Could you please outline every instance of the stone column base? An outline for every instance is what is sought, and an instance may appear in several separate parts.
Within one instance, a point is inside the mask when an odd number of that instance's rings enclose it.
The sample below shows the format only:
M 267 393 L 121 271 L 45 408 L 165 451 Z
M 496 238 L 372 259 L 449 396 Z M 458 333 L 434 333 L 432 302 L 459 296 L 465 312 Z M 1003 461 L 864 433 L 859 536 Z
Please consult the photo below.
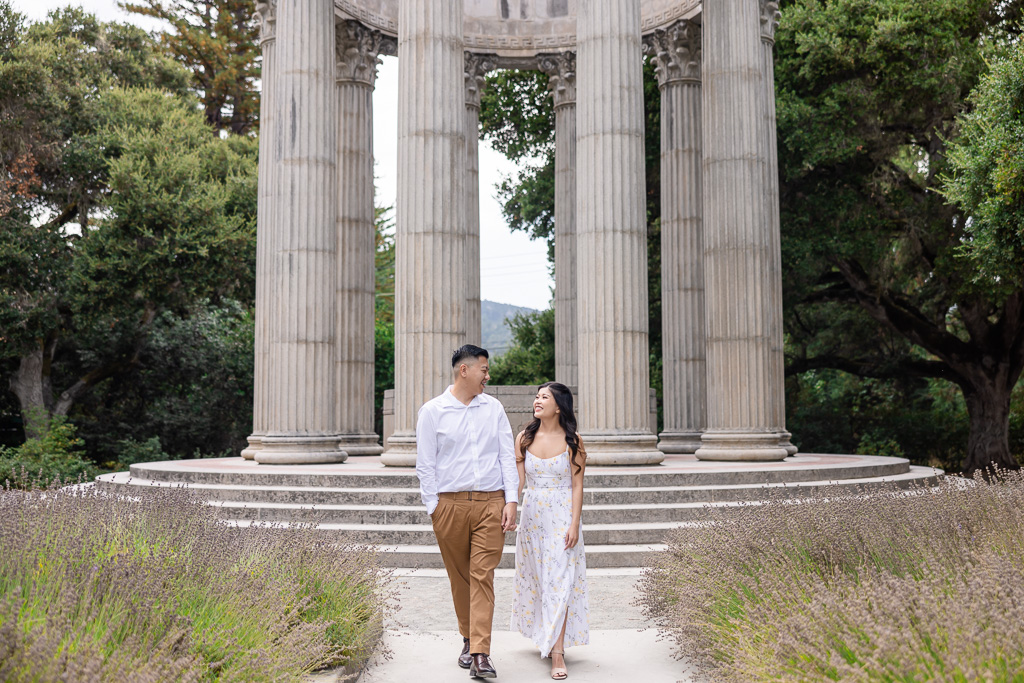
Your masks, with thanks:
M 256 454 L 262 447 L 262 443 L 263 435 L 253 434 L 247 438 L 248 446 L 241 451 L 240 455 L 246 460 L 254 460 Z
M 349 455 L 338 447 L 339 436 L 274 436 L 266 435 L 262 437 L 261 448 L 255 454 L 255 461 L 260 464 L 278 464 L 282 465 L 343 463 Z
M 787 457 L 792 456 L 797 454 L 798 448 L 791 442 L 792 434 L 787 431 L 779 432 L 779 446 L 787 450 Z
M 582 433 L 581 437 L 587 452 L 587 464 L 596 466 L 635 465 L 652 465 L 660 463 L 664 460 L 664 453 L 657 448 L 657 438 L 654 434 L 643 432 L 635 433 Z
M 668 454 L 693 454 L 702 445 L 701 436 L 702 432 L 673 432 L 665 431 L 659 434 L 658 449 L 662 452 Z
M 381 455 L 381 464 L 390 467 L 414 467 L 416 463 L 416 438 L 415 433 L 407 433 L 397 432 L 390 435 L 387 439 L 387 450 Z
M 718 461 L 778 461 L 787 458 L 787 450 L 779 444 L 780 435 L 776 432 L 707 431 L 702 434 L 702 444 L 695 454 L 699 460 Z
M 369 434 L 343 434 L 339 435 L 339 447 L 350 456 L 357 456 L 378 455 L 382 453 L 384 449 L 378 442 L 378 435 L 371 433 Z

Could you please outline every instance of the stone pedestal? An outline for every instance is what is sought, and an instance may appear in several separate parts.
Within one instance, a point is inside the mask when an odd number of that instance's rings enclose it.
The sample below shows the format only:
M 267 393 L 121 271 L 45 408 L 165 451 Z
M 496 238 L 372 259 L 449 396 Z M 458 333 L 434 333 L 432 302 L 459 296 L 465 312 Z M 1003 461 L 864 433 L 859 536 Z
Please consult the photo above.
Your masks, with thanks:
M 256 4 L 256 17 L 260 27 L 260 41 L 262 54 L 260 106 L 260 125 L 257 198 L 257 241 L 255 319 L 253 432 L 248 438 L 248 447 L 241 452 L 243 459 L 252 460 L 259 449 L 266 431 L 268 405 L 273 392 L 267 367 L 267 357 L 269 349 L 269 314 L 273 293 L 269 291 L 271 256 L 274 250 L 271 240 L 273 228 L 271 221 L 273 198 L 271 191 L 273 184 L 271 177 L 274 167 L 271 158 L 274 135 L 273 94 L 277 71 L 275 56 L 276 1 L 260 0 Z
M 578 386 L 578 356 L 576 218 L 576 53 L 567 52 L 559 54 L 542 56 L 539 61 L 540 70 L 548 75 L 555 110 L 555 199 L 554 210 L 555 240 L 555 379 L 568 386 Z
M 415 464 L 415 428 L 418 409 L 424 402 L 441 393 L 451 381 L 450 356 L 466 337 L 465 176 L 466 160 L 463 19 L 463 0 L 400 0 L 398 28 L 399 83 L 398 178 L 396 217 L 395 406 L 395 431 L 381 460 L 387 466 L 411 466 Z
M 766 138 L 764 59 L 759 5 L 749 0 L 718 0 L 704 5 L 702 23 L 704 154 L 703 173 L 707 363 L 708 424 L 696 457 L 705 460 L 782 460 L 788 453 L 779 443 L 780 425 L 776 423 L 780 387 L 773 371 L 773 334 L 781 323 L 781 307 L 773 291 L 773 252 L 778 247 L 766 206 L 769 148 Z
M 338 23 L 336 39 L 337 152 L 338 176 L 337 190 L 338 208 L 337 213 L 338 275 L 337 356 L 336 360 L 338 424 L 341 448 L 351 455 L 377 455 L 383 450 L 374 431 L 374 332 L 375 242 L 373 186 L 372 119 L 372 96 L 380 53 L 395 51 L 394 41 L 353 21 Z
M 701 446 L 701 435 L 706 424 L 706 388 L 702 206 L 702 133 L 700 69 L 701 29 L 699 24 L 685 20 L 646 38 L 645 49 L 654 61 L 661 91 L 661 271 L 664 429 L 659 436 L 659 449 L 666 453 L 693 453 Z
M 258 463 L 281 464 L 343 462 L 347 456 L 338 446 L 335 375 L 337 246 L 335 230 L 336 208 L 335 123 L 336 99 L 334 79 L 335 55 L 334 8 L 332 0 L 311 0 L 301 3 L 277 3 L 274 67 L 269 75 L 272 80 L 272 119 L 270 192 L 272 199 L 267 216 L 271 229 L 267 292 L 274 293 L 266 309 L 268 345 L 265 366 L 273 391 L 265 405 L 265 432 L 254 458 Z
M 644 186 L 642 62 L 639 0 L 594 0 L 578 4 L 577 101 L 577 236 L 578 258 L 579 404 L 582 415 L 581 431 L 591 464 L 654 464 L 664 459 L 648 424 L 649 376 L 646 216 Z
M 497 68 L 494 57 L 466 52 L 464 66 L 466 121 L 465 125 L 466 159 L 465 193 L 466 197 L 466 263 L 467 273 L 466 334 L 465 343 L 482 345 L 482 322 L 480 288 L 480 213 L 479 190 L 479 117 L 481 105 L 481 95 L 487 71 Z

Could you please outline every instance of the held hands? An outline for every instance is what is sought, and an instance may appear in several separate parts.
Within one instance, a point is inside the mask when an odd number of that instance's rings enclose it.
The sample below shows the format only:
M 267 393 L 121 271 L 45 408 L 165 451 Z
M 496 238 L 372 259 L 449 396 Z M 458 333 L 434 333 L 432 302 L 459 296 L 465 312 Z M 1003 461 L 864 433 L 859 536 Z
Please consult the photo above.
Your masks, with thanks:
M 503 532 L 514 531 L 517 527 L 516 523 L 517 513 L 517 502 L 509 502 L 503 507 L 501 522 Z
M 565 551 L 574 548 L 579 539 L 579 525 L 571 524 L 565 535 Z

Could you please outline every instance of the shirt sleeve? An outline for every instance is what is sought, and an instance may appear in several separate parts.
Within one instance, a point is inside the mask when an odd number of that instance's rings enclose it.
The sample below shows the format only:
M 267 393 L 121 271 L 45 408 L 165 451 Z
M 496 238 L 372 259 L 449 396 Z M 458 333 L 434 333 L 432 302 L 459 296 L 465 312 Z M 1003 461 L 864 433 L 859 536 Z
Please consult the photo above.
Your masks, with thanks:
M 436 445 L 437 438 L 436 417 L 426 403 L 418 413 L 416 432 L 417 451 L 416 470 L 420 485 L 421 500 L 426 507 L 428 514 L 432 515 L 438 504 L 436 469 L 437 450 Z
M 518 502 L 519 476 L 515 461 L 514 442 L 511 426 L 506 413 L 499 402 L 498 407 L 500 414 L 500 423 L 498 432 L 499 450 L 499 463 L 502 475 L 506 503 Z

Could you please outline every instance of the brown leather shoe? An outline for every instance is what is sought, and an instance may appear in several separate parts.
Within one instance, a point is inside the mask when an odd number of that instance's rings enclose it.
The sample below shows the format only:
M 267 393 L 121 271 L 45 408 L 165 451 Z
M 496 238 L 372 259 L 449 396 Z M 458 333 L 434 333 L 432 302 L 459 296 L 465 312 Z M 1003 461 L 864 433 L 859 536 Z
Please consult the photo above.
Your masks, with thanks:
M 469 652 L 470 646 L 469 638 L 464 638 L 464 645 L 461 653 L 458 659 L 458 665 L 465 669 L 469 669 L 472 663 L 472 657 Z
M 469 672 L 470 676 L 476 678 L 497 678 L 496 671 L 487 654 L 472 654 L 472 663 Z

